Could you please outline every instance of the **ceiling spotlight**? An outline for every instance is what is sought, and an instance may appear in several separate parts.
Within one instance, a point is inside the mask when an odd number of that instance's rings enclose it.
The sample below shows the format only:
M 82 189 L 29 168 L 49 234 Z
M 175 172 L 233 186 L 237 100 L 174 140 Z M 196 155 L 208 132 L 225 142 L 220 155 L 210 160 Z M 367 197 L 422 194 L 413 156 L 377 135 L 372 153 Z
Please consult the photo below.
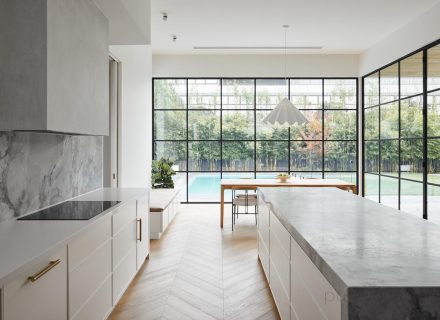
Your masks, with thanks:
M 162 15 L 162 19 L 165 23 L 166 22 L 168 18 L 168 14 L 165 12 L 163 12 Z
M 176 35 L 172 35 L 172 41 L 175 42 L 177 41 L 177 36 Z

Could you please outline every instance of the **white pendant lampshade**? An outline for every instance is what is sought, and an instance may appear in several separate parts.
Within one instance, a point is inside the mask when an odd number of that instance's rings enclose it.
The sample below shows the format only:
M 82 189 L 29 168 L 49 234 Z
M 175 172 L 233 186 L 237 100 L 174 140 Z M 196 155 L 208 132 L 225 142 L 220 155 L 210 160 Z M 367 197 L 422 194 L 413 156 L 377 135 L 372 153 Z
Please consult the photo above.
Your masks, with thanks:
M 277 105 L 277 107 L 268 114 L 263 120 L 263 122 L 269 124 L 273 125 L 286 126 L 291 126 L 295 124 L 299 124 L 300 125 L 308 122 L 307 118 L 291 103 L 289 99 L 285 98 Z M 288 25 L 283 25 L 284 31 L 284 66 L 285 78 L 287 82 L 287 33 Z
M 299 124 L 300 125 L 308 122 L 307 118 L 291 103 L 289 99 L 285 98 L 277 105 L 277 107 L 268 114 L 263 120 L 263 122 L 273 125 L 286 126 L 291 126 L 295 124 Z

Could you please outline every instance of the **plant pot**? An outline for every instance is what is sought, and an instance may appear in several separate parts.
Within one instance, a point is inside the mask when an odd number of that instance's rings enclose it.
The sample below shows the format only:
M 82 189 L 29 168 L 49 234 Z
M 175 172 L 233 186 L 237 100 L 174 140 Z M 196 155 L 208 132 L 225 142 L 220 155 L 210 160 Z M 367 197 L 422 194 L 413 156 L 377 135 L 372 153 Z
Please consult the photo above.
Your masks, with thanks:
M 286 183 L 290 178 L 290 177 L 285 176 L 287 177 L 281 176 L 283 177 L 277 177 L 277 180 L 282 183 Z

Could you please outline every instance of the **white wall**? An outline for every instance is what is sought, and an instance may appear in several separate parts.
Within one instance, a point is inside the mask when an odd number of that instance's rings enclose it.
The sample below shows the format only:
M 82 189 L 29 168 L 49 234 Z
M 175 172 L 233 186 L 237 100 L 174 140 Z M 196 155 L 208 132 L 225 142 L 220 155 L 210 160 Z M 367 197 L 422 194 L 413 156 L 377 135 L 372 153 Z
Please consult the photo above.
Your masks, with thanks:
M 110 51 L 122 64 L 121 89 L 121 115 L 119 127 L 121 136 L 120 145 L 120 175 L 119 187 L 145 187 L 150 186 L 151 151 L 152 117 L 151 74 L 152 62 L 151 47 L 147 45 L 122 45 L 120 46 L 111 46 Z
M 206 54 L 204 55 L 153 55 L 153 77 L 284 77 L 284 55 L 214 55 Z M 323 76 L 346 77 L 356 77 L 359 75 L 358 64 L 358 55 L 326 55 L 312 54 L 310 55 L 299 54 L 295 55 L 288 55 L 287 66 L 288 73 L 287 76 L 302 77 L 319 77 Z
M 413 20 L 384 39 L 383 39 L 367 50 L 360 56 L 360 77 L 396 60 L 440 38 L 440 3 Z

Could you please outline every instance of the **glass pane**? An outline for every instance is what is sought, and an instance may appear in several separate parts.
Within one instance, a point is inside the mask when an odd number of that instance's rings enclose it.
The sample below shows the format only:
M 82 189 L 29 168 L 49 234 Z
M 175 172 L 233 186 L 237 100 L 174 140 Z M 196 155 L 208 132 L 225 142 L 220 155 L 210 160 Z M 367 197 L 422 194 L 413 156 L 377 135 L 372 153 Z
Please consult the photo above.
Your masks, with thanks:
M 290 91 L 291 99 L 290 99 L 295 106 L 300 109 L 322 109 L 322 94 L 323 96 L 322 88 L 323 84 L 322 80 L 318 79 L 290 79 Z
M 423 184 L 421 183 L 412 182 L 404 180 L 401 180 L 400 210 L 409 213 L 413 214 L 421 218 L 423 217 Z
M 401 152 L 400 156 L 401 162 L 400 164 L 401 176 L 403 178 L 421 181 L 423 181 L 423 139 L 412 139 L 410 140 L 401 140 Z
M 385 205 L 389 206 L 396 209 L 398 208 L 398 189 L 399 179 L 395 178 L 391 178 L 382 176 L 380 178 L 380 190 L 381 194 L 380 198 L 381 200 L 380 202 Z
M 364 194 L 365 192 L 365 197 L 369 199 L 374 201 L 379 202 L 379 176 L 377 175 L 370 174 L 366 174 L 364 175 L 365 183 L 365 189 Z
M 154 140 L 186 140 L 186 111 L 154 111 Z
M 288 142 L 260 141 L 262 142 L 257 142 L 256 147 L 257 164 L 256 165 L 257 171 L 288 171 Z
M 421 96 L 411 98 L 409 99 L 401 100 L 401 109 L 400 113 L 401 121 L 401 138 L 414 138 L 423 137 L 423 97 Z
M 292 172 L 291 175 L 296 178 L 305 179 L 322 179 L 323 177 L 323 173 L 321 172 Z
M 380 108 L 380 135 L 382 139 L 391 138 L 398 138 L 399 134 L 399 124 L 398 119 L 399 121 L 398 103 L 389 103 L 391 104 L 382 105 Z
M 365 144 L 365 157 L 364 155 L 365 161 L 365 172 L 369 172 L 378 173 L 379 171 L 379 142 L 377 141 L 366 141 Z
M 221 169 L 220 146 L 220 142 L 208 141 L 201 141 L 199 142 L 189 142 L 188 145 L 189 150 L 188 169 L 192 171 L 220 171 Z
M 154 79 L 154 109 L 186 109 L 186 80 L 182 79 Z
M 212 173 L 189 173 L 188 180 L 188 194 L 190 202 L 215 202 L 220 201 L 220 173 L 216 174 Z
M 380 158 L 381 165 L 380 169 L 382 174 L 393 176 L 398 176 L 399 156 L 399 148 L 397 140 L 383 140 L 380 147 L 381 151 L 381 160 Z
M 322 171 L 322 141 L 291 141 L 291 171 Z
M 257 140 L 288 140 L 288 129 L 280 127 L 275 127 L 269 124 L 264 123 L 263 120 L 271 111 L 261 111 L 259 109 L 256 113 L 257 120 L 256 121 L 256 136 Z
M 357 183 L 356 174 L 356 172 L 325 172 L 324 174 L 324 178 L 327 179 L 338 179 L 347 182 L 355 184 Z
M 438 184 L 440 185 L 440 139 L 428 139 L 428 151 L 427 149 L 428 157 L 428 162 L 427 160 L 428 166 L 427 165 L 428 170 L 428 182 Z
M 223 162 L 222 166 L 224 171 L 254 171 L 254 142 L 240 141 L 227 141 L 223 143 L 222 148 L 223 158 Z
M 193 109 L 220 109 L 220 79 L 188 79 L 188 108 Z
M 254 173 L 248 173 L 234 172 L 231 172 L 227 173 L 222 173 L 222 179 L 253 179 L 254 177 Z
M 356 87 L 357 81 L 354 79 L 334 79 L 330 80 L 326 79 L 324 81 L 324 108 L 331 109 L 357 109 L 356 100 L 357 102 L 356 91 L 357 93 Z
M 324 122 L 324 126 L 325 138 L 331 140 L 356 140 L 356 129 L 357 125 L 356 112 L 355 110 L 345 110 L 337 111 L 334 110 L 330 111 L 325 111 Z
M 428 86 L 428 90 L 432 90 L 440 88 L 440 45 L 438 45 L 428 50 L 428 80 L 427 78 Z
M 428 122 L 427 126 L 428 136 L 431 137 L 440 137 L 440 91 L 435 91 L 437 92 L 431 93 L 429 94 L 427 100 Z
M 223 83 L 222 94 L 222 109 L 254 109 L 254 80 L 248 79 L 224 79 L 222 83 Z
M 288 87 L 287 80 L 283 79 L 256 79 L 256 109 L 271 109 L 275 108 L 282 99 L 287 98 L 288 94 Z
M 303 113 L 309 122 L 300 126 L 294 125 L 291 129 L 291 140 L 322 140 L 322 111 L 312 110 L 304 110 Z
M 356 142 L 352 141 L 328 141 L 324 143 L 325 148 L 324 153 L 325 171 L 356 171 L 357 164 L 356 151 Z
M 220 140 L 220 111 L 207 110 L 205 111 L 188 111 L 188 140 Z
M 380 71 L 380 102 L 381 104 L 392 101 L 397 100 L 399 97 L 398 69 L 398 64 L 396 63 Z
M 266 173 L 260 172 L 256 174 L 256 178 L 259 179 L 276 179 L 276 177 L 278 173 L 279 172 L 270 172 Z
M 400 90 L 401 98 L 421 93 L 423 92 L 423 52 L 420 52 L 405 59 L 400 62 Z
M 428 185 L 428 191 L 427 189 L 428 197 L 428 202 L 427 206 L 428 216 L 428 220 L 437 224 L 440 224 L 440 187 L 436 186 Z
M 222 136 L 224 140 L 239 140 L 254 139 L 254 111 L 248 110 L 250 111 L 223 111 L 222 127 Z
M 365 109 L 364 114 L 365 119 L 364 122 L 364 136 L 366 140 L 379 139 L 379 107 L 374 107 L 369 109 Z
M 157 141 L 153 144 L 155 145 L 154 152 L 154 159 L 168 158 L 174 162 L 174 166 L 173 167 L 175 171 L 183 171 L 187 170 L 186 157 L 186 142 L 168 142 L 170 141 L 162 142 Z
M 379 103 L 379 73 L 377 72 L 365 78 L 364 79 L 364 106 L 365 108 L 378 105 Z
M 180 201 L 186 202 L 187 200 L 187 174 L 183 172 L 177 172 L 176 175 L 173 176 L 174 186 L 175 189 L 179 189 L 180 191 Z

